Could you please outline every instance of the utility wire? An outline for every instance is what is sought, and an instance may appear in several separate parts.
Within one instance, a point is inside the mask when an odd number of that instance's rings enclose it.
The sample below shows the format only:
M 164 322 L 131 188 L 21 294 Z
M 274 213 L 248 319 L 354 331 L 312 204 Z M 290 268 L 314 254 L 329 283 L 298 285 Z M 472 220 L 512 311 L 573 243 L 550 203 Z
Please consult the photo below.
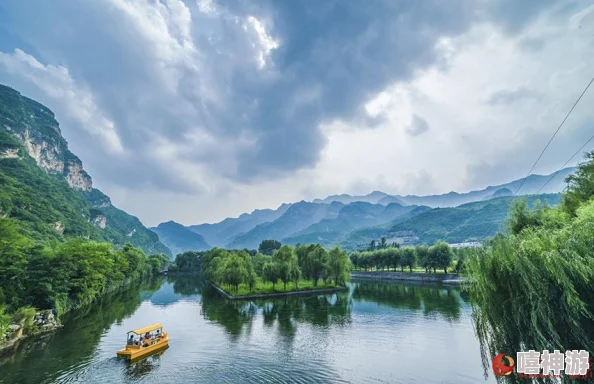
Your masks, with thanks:
M 522 181 L 519 187 L 514 194 L 515 197 L 524 184 L 526 180 L 540 160 L 542 156 L 549 146 L 554 138 L 560 130 L 564 124 L 567 119 L 573 111 L 576 106 L 579 102 L 590 86 L 594 81 L 594 76 L 588 84 L 584 90 L 576 101 L 559 126 L 535 162 L 532 166 L 526 177 Z
M 546 150 L 549 146 L 554 138 L 563 126 L 564 124 L 586 92 L 594 81 L 594 76 L 587 85 L 584 90 L 575 102 L 547 144 L 540 154 L 536 161 L 532 166 L 526 177 L 522 180 L 521 184 L 513 195 L 515 197 L 520 190 L 524 184 L 526 180 L 530 175 Z M 594 136 L 593 136 L 581 147 L 566 163 L 562 168 L 578 153 L 592 140 L 594 139 Z M 482 237 L 482 242 L 489 231 L 490 230 L 486 230 Z M 543 185 L 539 191 L 545 186 Z M 556 175 L 560 170 L 555 173 Z M 547 181 L 545 185 L 549 182 Z
M 540 193 L 540 192 L 560 171 L 564 169 L 571 160 L 577 155 L 593 140 L 594 140 L 594 135 L 589 138 L 587 142 L 582 145 L 563 165 L 559 170 L 552 174 L 548 180 L 540 187 L 536 194 Z

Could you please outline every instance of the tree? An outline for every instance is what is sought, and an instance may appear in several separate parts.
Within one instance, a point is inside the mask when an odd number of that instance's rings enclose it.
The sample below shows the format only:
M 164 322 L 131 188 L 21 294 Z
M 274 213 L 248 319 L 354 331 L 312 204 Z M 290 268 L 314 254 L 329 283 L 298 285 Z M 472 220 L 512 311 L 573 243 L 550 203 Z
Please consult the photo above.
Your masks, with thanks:
M 273 286 L 273 290 L 275 290 L 275 286 L 279 279 L 278 273 L 278 269 L 276 263 L 270 261 L 266 263 L 265 263 L 262 269 L 262 280 L 265 282 L 271 282 Z
M 252 259 L 252 260 L 254 267 L 254 271 L 255 271 L 257 275 L 262 275 L 262 269 L 265 264 L 271 261 L 271 257 L 258 252 Z
M 448 243 L 443 242 L 439 242 L 429 248 L 429 257 L 431 265 L 435 272 L 435 268 L 443 268 L 445 273 L 447 273 L 447 269 L 451 263 L 453 258 L 454 254 L 451 248 Z
M 578 167 L 576 171 L 570 175 L 565 179 L 567 186 L 566 192 L 563 198 L 563 209 L 573 217 L 577 216 L 577 210 L 580 205 L 590 200 L 594 195 L 594 150 L 585 154 L 586 161 Z
M 328 268 L 330 275 L 334 278 L 335 284 L 340 285 L 344 284 L 348 280 L 350 269 L 350 264 L 348 256 L 346 251 L 342 251 L 337 247 L 336 247 L 330 251 L 328 255 Z
M 231 286 L 236 293 L 240 284 L 247 283 L 250 276 L 248 268 L 244 259 L 237 253 L 233 252 L 229 252 L 225 258 L 222 261 L 217 271 L 218 279 L 221 283 Z
M 272 257 L 273 260 L 277 265 L 278 276 L 284 285 L 284 290 L 286 290 L 286 286 L 288 282 L 293 280 L 296 274 L 300 273 L 297 258 L 294 249 L 287 245 L 285 245 L 275 251 Z
M 369 251 L 374 251 L 376 248 L 376 244 L 375 240 L 372 240 L 370 243 L 369 247 L 368 248 Z
M 429 272 L 430 268 L 431 268 L 431 264 L 429 256 L 429 249 L 427 246 L 423 245 L 422 246 L 418 246 L 416 249 L 417 257 L 417 261 L 418 265 L 425 269 L 426 273 Z
M 383 235 L 381 238 L 381 240 L 379 245 L 379 249 L 383 249 L 387 247 L 386 239 Z
M 412 272 L 412 268 L 415 266 L 417 257 L 416 253 L 415 248 L 411 247 L 407 247 L 402 249 L 402 257 L 401 266 L 405 266 L 409 267 L 409 271 Z
M 281 248 L 281 244 L 279 241 L 275 240 L 263 240 L 260 244 L 258 250 L 261 253 L 268 256 L 273 255 L 274 251 L 280 248 Z
M 308 248 L 308 252 L 303 256 L 303 261 L 301 264 L 302 271 L 304 276 L 306 276 L 312 280 L 315 286 L 317 286 L 319 278 L 324 275 L 327 269 L 327 264 L 328 252 L 318 244 Z

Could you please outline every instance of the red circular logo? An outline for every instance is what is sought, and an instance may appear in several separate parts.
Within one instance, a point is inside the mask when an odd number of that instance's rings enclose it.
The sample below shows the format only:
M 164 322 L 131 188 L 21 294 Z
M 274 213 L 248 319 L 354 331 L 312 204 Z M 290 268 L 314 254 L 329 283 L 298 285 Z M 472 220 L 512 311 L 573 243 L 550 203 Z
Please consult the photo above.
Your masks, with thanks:
M 513 358 L 502 353 L 499 353 L 493 360 L 492 367 L 495 375 L 500 376 L 507 376 L 511 374 L 515 366 L 515 363 Z

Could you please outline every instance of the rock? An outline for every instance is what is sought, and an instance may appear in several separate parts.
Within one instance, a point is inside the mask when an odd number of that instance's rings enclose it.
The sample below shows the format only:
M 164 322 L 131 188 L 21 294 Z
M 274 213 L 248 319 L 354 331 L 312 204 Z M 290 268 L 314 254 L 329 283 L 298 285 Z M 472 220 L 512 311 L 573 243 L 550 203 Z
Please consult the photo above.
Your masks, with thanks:
M 21 328 L 20 325 L 14 324 L 12 324 L 8 326 L 8 329 L 13 332 L 17 331 Z

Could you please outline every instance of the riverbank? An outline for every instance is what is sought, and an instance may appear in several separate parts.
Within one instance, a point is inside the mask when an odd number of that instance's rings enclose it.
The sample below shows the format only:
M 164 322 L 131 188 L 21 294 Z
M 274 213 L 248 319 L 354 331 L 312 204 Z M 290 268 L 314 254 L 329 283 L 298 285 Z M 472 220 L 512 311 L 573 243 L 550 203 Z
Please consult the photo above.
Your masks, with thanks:
M 441 283 L 444 284 L 458 285 L 464 283 L 464 278 L 458 274 L 454 273 L 442 273 L 438 274 L 430 273 L 390 272 L 382 272 L 376 271 L 370 272 L 356 271 L 352 271 L 350 276 L 354 279 L 373 280 L 407 281 Z
M 54 314 L 52 310 L 43 310 L 35 313 L 32 319 L 30 320 L 31 324 L 28 324 L 26 319 L 11 324 L 7 327 L 7 331 L 5 335 L 6 340 L 0 342 L 0 356 L 17 347 L 20 342 L 25 339 L 31 337 L 35 337 L 58 329 L 61 325 Z
M 231 295 L 213 283 L 209 283 L 215 290 L 218 293 L 225 298 L 229 300 L 249 300 L 262 299 L 277 298 L 295 296 L 302 296 L 309 295 L 324 294 L 338 292 L 346 290 L 347 286 L 329 288 L 315 289 L 307 289 L 295 291 L 281 292 L 261 294 L 247 295 L 236 295 L 238 296 Z

